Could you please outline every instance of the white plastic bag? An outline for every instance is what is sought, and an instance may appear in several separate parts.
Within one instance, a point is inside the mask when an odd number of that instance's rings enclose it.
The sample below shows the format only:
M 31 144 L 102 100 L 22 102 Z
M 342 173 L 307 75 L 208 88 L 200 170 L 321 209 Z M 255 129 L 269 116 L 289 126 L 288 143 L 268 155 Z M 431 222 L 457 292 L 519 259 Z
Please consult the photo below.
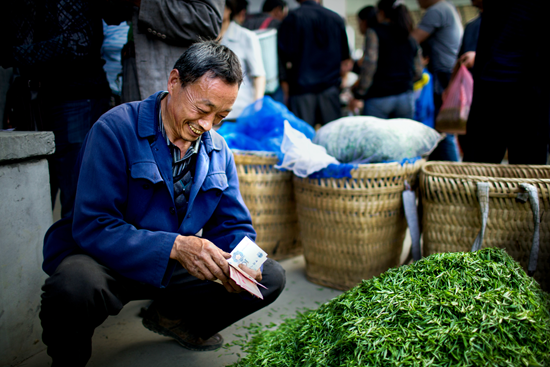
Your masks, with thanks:
M 274 167 L 278 168 L 282 168 L 293 171 L 296 176 L 301 177 L 305 177 L 326 167 L 330 164 L 340 164 L 335 158 L 327 154 L 324 147 L 315 144 L 301 132 L 295 129 L 285 119 L 284 124 L 284 135 L 281 150 L 284 155 L 282 164 Z

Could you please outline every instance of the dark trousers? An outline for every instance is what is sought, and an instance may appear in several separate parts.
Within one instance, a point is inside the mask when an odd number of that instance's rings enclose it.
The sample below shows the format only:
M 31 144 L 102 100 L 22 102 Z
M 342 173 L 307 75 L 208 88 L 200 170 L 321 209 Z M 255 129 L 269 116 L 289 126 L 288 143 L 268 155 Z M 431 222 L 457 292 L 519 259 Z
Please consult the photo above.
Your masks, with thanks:
M 293 95 L 289 96 L 289 108 L 292 113 L 312 126 L 317 124 L 324 125 L 327 123 L 342 117 L 339 90 L 337 87 L 331 87 L 320 93 L 312 93 L 297 95 Z
M 264 299 L 260 300 L 245 292 L 238 294 L 228 293 L 222 285 L 207 281 L 203 281 L 191 276 L 179 265 L 175 271 L 167 287 L 161 289 L 134 281 L 123 277 L 84 254 L 76 254 L 65 258 L 58 267 L 53 275 L 46 280 L 43 290 L 40 317 L 43 329 L 43 340 L 53 361 L 53 366 L 84 366 L 92 355 L 91 339 L 95 328 L 102 324 L 109 315 L 117 315 L 128 301 L 150 299 L 154 300 L 153 305 L 165 316 L 172 319 L 184 318 L 187 326 L 203 338 L 207 338 L 244 317 L 272 303 L 285 287 L 285 271 L 278 263 L 270 259 L 264 263 L 262 284 L 268 289 L 260 288 Z
M 71 100 L 59 103 L 42 103 L 41 110 L 44 121 L 44 130 L 54 132 L 56 151 L 48 157 L 52 206 L 54 205 L 58 191 L 60 191 L 61 213 L 62 217 L 68 216 L 73 210 L 77 178 L 77 173 L 74 169 L 82 144 L 89 130 L 101 115 L 109 109 L 109 98 L 93 99 Z
M 473 100 L 467 124 L 467 132 L 463 147 L 464 153 L 464 161 L 469 162 L 494 163 L 501 163 L 508 148 L 508 160 L 510 164 L 546 164 L 548 151 L 550 115 L 550 94 L 547 89 L 547 85 L 538 81 L 522 82 L 499 82 L 480 80 L 475 80 Z

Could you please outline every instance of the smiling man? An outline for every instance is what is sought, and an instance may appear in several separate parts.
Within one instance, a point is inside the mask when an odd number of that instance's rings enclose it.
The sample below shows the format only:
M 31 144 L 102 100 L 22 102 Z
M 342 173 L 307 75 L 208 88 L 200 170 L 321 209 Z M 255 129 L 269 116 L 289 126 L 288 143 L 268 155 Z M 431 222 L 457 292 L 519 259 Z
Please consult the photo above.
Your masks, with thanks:
M 285 282 L 284 269 L 277 263 L 268 259 L 261 270 L 242 269 L 268 288 L 262 289 L 263 301 L 246 294 L 229 277 L 228 254 L 244 236 L 256 239 L 250 216 L 240 194 L 233 156 L 222 137 L 211 129 L 230 112 L 243 77 L 239 61 L 233 52 L 213 40 L 193 44 L 180 58 L 169 75 L 167 91 L 158 92 L 145 100 L 121 105 L 104 114 L 95 124 L 86 138 L 78 163 L 79 178 L 73 215 L 54 224 L 45 235 L 43 269 L 50 275 L 43 288 L 41 313 L 43 339 L 55 366 L 85 366 L 91 355 L 91 338 L 95 329 L 110 315 L 117 315 L 124 305 L 132 300 L 149 299 L 154 300 L 144 315 L 143 324 L 150 330 L 175 339 L 185 348 L 201 351 L 218 349 L 224 341 L 218 332 L 236 321 L 274 301 L 283 289 Z M 223 286 L 211 281 L 220 279 Z

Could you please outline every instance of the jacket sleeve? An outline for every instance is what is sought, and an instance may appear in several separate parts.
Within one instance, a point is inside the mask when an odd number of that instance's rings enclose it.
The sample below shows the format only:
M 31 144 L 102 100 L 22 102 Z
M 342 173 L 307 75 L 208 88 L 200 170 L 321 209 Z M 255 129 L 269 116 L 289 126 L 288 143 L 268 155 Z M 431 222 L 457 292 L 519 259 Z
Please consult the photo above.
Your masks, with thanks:
M 93 127 L 88 135 L 81 158 L 81 163 L 76 196 L 72 234 L 77 244 L 88 254 L 107 267 L 128 278 L 158 287 L 165 285 L 169 276 L 165 276 L 169 271 L 169 256 L 177 233 L 139 228 L 125 221 L 124 216 L 128 204 L 130 176 L 123 139 L 120 132 L 116 133 L 100 119 Z
M 243 200 L 239 188 L 239 184 L 233 155 L 226 145 L 224 148 L 226 156 L 226 174 L 228 182 L 228 188 L 223 191 L 219 202 L 211 218 L 203 228 L 203 237 L 207 239 L 223 250 L 229 252 L 246 236 L 255 241 L 256 237 L 256 233 L 252 226 L 250 213 Z
M 142 0 L 138 20 L 138 26 L 142 32 L 151 34 L 166 42 L 182 46 L 187 46 L 202 39 L 216 39 L 219 33 L 223 16 L 225 1 L 219 0 Z

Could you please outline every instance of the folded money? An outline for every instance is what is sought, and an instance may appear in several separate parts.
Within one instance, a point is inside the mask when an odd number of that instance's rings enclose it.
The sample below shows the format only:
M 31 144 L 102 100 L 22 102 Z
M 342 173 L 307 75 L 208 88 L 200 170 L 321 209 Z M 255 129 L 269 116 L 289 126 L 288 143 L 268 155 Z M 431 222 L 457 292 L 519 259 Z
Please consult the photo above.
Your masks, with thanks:
M 231 264 L 238 267 L 239 264 L 243 264 L 249 268 L 253 270 L 258 270 L 261 266 L 267 259 L 267 253 L 263 250 L 249 238 L 246 235 L 235 248 L 231 252 L 232 257 L 227 261 Z
M 230 278 L 238 285 L 242 288 L 258 298 L 263 299 L 263 297 L 258 287 L 259 286 L 265 289 L 268 289 L 253 278 L 239 267 L 239 264 L 243 264 L 253 270 L 258 270 L 267 259 L 267 253 L 258 246 L 249 238 L 245 236 L 237 246 L 233 250 L 231 253 L 232 257 L 227 260 L 230 266 Z M 215 282 L 222 284 L 222 283 L 218 278 Z

